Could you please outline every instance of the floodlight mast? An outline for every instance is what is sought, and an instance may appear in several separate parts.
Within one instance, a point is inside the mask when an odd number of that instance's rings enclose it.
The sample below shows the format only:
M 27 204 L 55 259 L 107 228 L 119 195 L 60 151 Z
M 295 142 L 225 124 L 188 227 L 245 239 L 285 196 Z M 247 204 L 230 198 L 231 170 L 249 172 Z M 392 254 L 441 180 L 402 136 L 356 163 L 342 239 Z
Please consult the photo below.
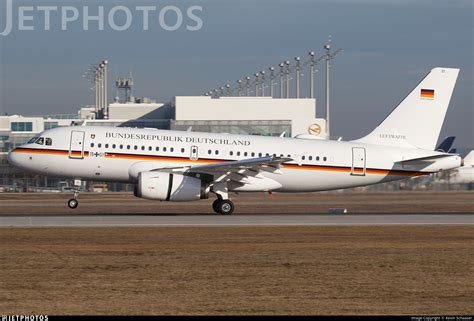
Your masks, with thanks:
M 266 91 L 265 93 L 266 89 L 265 76 L 265 72 L 263 69 L 260 73 L 261 77 L 261 96 L 264 97 L 266 96 Z
M 259 78 L 260 74 L 259 73 L 255 73 L 254 76 L 256 77 L 255 84 L 255 96 L 258 97 L 259 95 Z
M 323 46 L 326 51 L 325 57 L 326 63 L 326 133 L 329 140 L 330 137 L 330 73 L 331 61 L 338 53 L 342 51 L 342 49 L 338 49 L 333 53 L 331 53 L 331 39 L 329 39 L 327 43 Z
M 284 63 L 280 63 L 279 65 L 280 69 L 280 98 L 284 98 L 284 81 L 285 67 Z
M 273 67 L 271 67 L 269 68 L 270 72 L 270 97 L 272 97 L 273 99 L 274 93 L 274 74 L 275 68 Z
M 286 87 L 285 85 L 286 91 L 286 98 L 290 98 L 290 83 L 289 85 L 290 79 L 290 72 L 291 74 L 290 65 L 290 61 L 287 61 L 285 62 L 286 66 Z
M 301 58 L 299 57 L 295 57 L 296 65 L 296 98 L 300 98 L 300 74 L 301 68 L 300 64 Z
M 315 97 L 314 93 L 315 89 L 314 79 L 315 69 L 315 52 L 311 51 L 310 53 L 309 51 L 310 65 L 310 98 L 314 98 Z
M 249 96 L 250 96 L 250 76 L 246 76 L 246 95 Z
M 102 79 L 103 85 L 103 115 L 104 119 L 108 119 L 109 117 L 108 97 L 107 92 L 107 72 L 108 62 L 107 60 L 103 60 L 102 62 L 103 68 L 102 73 L 103 71 L 103 81 Z

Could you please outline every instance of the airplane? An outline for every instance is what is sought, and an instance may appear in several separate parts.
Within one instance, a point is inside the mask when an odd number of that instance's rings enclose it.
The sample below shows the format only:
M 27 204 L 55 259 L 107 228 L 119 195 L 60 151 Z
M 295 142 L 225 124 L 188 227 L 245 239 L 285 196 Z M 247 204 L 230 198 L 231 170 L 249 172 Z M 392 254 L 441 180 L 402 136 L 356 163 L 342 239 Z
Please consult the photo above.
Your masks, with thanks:
M 474 150 L 471 150 L 465 157 L 463 160 L 463 166 L 455 169 L 449 173 L 449 183 L 459 184 L 474 184 Z M 473 186 L 471 185 L 471 190 Z
M 144 199 L 175 202 L 193 201 L 208 198 L 211 193 L 217 197 L 212 206 L 216 214 L 228 215 L 234 213 L 234 205 L 229 196 L 229 192 L 279 192 L 286 193 L 313 192 L 349 188 L 386 182 L 435 173 L 460 167 L 463 160 L 459 155 L 435 151 L 436 145 L 460 69 L 438 67 L 432 70 L 371 133 L 357 140 L 349 141 L 315 140 L 304 138 L 271 137 L 115 127 L 71 126 L 47 130 L 33 138 L 26 144 L 13 149 L 8 156 L 9 162 L 19 168 L 41 174 L 76 179 L 74 195 L 67 203 L 72 210 L 78 206 L 79 180 L 86 180 L 131 183 L 135 185 L 134 195 Z

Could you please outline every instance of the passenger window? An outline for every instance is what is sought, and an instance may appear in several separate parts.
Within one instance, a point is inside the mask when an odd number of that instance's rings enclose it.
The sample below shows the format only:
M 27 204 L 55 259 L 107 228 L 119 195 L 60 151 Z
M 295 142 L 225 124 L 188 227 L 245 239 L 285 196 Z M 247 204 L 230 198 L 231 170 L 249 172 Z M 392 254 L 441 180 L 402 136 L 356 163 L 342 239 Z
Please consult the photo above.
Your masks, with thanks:
M 231 157 L 233 155 L 233 151 L 231 151 L 229 153 Z
M 109 148 L 109 144 L 105 144 L 105 148 Z
M 123 149 L 123 145 L 120 145 L 119 148 L 122 149 Z
M 90 146 L 92 149 L 94 147 L 94 143 L 91 143 Z
M 185 151 L 185 149 L 183 148 L 181 148 L 181 152 L 184 153 Z
M 150 151 L 152 151 L 152 147 L 150 145 L 148 149 Z
M 309 160 L 312 161 L 312 156 L 309 156 Z
M 327 157 L 325 157 L 324 156 L 323 161 L 327 161 Z
M 172 146 L 170 149 L 170 152 L 174 152 L 174 148 Z
M 156 147 L 155 150 L 158 151 L 159 151 L 159 147 Z
M 45 138 L 41 137 L 36 141 L 36 144 L 41 145 L 45 144 L 44 143 L 44 139 Z
M 130 145 L 127 145 L 127 146 L 128 151 L 131 147 Z
M 248 153 L 246 152 L 244 152 L 244 156 L 247 157 Z
M 166 152 L 167 150 L 167 148 L 165 147 L 163 147 L 163 152 Z
M 237 156 L 240 156 L 240 151 L 238 151 L 237 154 Z
M 215 154 L 218 155 L 219 153 L 218 149 L 217 151 L 216 149 Z
M 257 154 L 260 156 L 258 157 L 262 157 L 262 153 Z
M 252 151 L 251 156 L 254 157 L 255 155 L 254 151 L 253 153 Z
M 208 154 L 211 154 L 213 152 L 210 150 L 208 150 Z

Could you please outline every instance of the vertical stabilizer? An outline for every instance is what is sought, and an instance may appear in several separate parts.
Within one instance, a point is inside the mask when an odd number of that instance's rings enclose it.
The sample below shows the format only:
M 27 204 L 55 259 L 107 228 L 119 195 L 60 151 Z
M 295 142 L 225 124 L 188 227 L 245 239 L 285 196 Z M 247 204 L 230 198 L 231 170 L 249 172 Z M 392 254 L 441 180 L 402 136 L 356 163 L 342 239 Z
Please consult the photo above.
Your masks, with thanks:
M 437 68 L 433 69 L 399 105 L 387 116 L 385 120 L 368 135 L 356 141 L 363 143 L 417 148 L 431 150 L 435 148 L 448 107 L 459 72 L 459 69 L 444 68 Z

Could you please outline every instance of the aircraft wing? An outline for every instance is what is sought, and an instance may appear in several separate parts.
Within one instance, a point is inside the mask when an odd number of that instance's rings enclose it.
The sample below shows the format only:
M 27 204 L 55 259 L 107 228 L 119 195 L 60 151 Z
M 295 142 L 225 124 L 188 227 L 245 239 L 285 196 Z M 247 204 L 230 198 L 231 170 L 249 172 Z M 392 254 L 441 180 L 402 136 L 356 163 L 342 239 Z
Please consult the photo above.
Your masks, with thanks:
M 202 179 L 212 183 L 227 181 L 231 180 L 239 182 L 250 176 L 257 177 L 261 171 L 268 172 L 277 174 L 281 174 L 280 167 L 281 164 L 293 160 L 290 158 L 267 156 L 268 157 L 255 158 L 236 161 L 231 161 L 214 164 L 193 166 L 189 167 L 169 168 L 157 169 L 157 171 L 166 171 L 181 172 L 185 175 L 194 176 L 198 175 Z

